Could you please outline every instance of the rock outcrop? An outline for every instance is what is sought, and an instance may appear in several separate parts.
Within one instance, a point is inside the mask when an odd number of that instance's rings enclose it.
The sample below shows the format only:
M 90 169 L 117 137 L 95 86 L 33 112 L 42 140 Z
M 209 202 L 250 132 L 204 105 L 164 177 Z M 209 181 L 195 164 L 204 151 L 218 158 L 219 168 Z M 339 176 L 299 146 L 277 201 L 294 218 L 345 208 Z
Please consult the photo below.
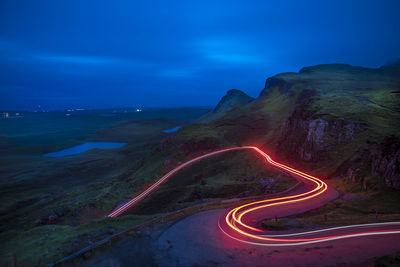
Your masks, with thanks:
M 381 144 L 376 148 L 373 149 L 370 154 L 371 166 L 371 173 L 374 175 L 382 177 L 382 178 L 387 186 L 397 189 L 400 189 L 400 139 L 394 136 L 390 136 L 385 138 Z
M 319 161 L 325 159 L 328 151 L 336 146 L 345 144 L 354 139 L 357 130 L 361 127 L 361 123 L 352 120 L 334 119 L 332 118 L 328 120 L 316 115 L 316 111 L 309 107 L 317 93 L 311 90 L 303 90 L 299 95 L 296 103 L 296 107 L 291 116 L 287 119 L 282 128 L 280 136 L 277 143 L 277 150 L 280 155 L 292 160 L 300 159 L 306 161 Z
M 367 181 L 367 177 L 375 177 L 377 183 L 382 184 L 395 189 L 400 189 L 400 139 L 393 136 L 385 137 L 381 143 L 369 143 L 368 147 L 357 151 L 352 157 L 344 162 L 338 169 L 338 174 L 353 182 L 357 182 L 362 183 L 364 189 L 366 190 L 371 187 L 375 187 L 377 185 L 371 184 L 371 181 Z
M 285 80 L 280 78 L 275 77 L 271 77 L 266 80 L 264 89 L 262 91 L 260 94 L 260 97 L 264 97 L 268 95 L 272 90 L 273 88 L 277 87 L 280 93 L 286 93 L 291 89 L 292 85 L 292 84 Z
M 280 141 L 278 143 L 278 147 L 284 146 L 288 148 L 287 155 L 297 156 L 299 158 L 306 161 L 316 161 L 325 157 L 325 152 L 330 148 L 347 143 L 354 138 L 355 132 L 360 127 L 359 123 L 352 121 L 344 121 L 340 120 L 332 121 L 328 121 L 321 119 L 315 119 L 305 120 L 297 118 L 290 118 L 285 124 L 282 130 Z

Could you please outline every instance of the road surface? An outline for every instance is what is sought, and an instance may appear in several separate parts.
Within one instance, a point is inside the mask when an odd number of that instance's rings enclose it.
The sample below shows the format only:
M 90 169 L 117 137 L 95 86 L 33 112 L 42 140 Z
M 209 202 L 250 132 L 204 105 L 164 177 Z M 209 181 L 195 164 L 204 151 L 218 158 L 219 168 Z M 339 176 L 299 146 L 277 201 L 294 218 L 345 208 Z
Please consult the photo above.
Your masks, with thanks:
M 184 163 L 171 171 L 162 177 L 147 189 L 131 200 L 117 208 L 108 215 L 108 217 L 115 217 L 119 216 L 153 192 L 175 174 L 184 168 L 203 159 L 227 152 L 238 150 L 252 150 L 260 154 L 265 160 L 266 164 L 282 171 L 292 176 L 303 184 L 300 190 L 293 192 L 289 195 L 285 196 L 257 201 L 242 205 L 227 212 L 223 219 L 219 218 L 216 222 L 221 232 L 232 239 L 249 245 L 268 246 L 278 247 L 279 246 L 291 246 L 311 244 L 344 239 L 368 236 L 400 234 L 400 222 L 395 222 L 383 224 L 378 223 L 365 225 L 356 225 L 338 228 L 327 228 L 323 230 L 315 231 L 307 231 L 284 234 L 277 234 L 272 232 L 268 232 L 259 227 L 261 221 L 270 218 L 279 217 L 283 217 L 296 214 L 319 207 L 336 198 L 338 195 L 337 191 L 327 185 L 323 180 L 287 166 L 275 161 L 267 154 L 258 148 L 253 146 L 244 146 L 220 150 L 203 155 Z
M 255 151 L 265 158 L 266 164 L 282 171 L 301 182 L 300 186 L 285 195 L 253 202 L 230 209 L 218 209 L 198 213 L 183 219 L 157 234 L 150 233 L 151 239 L 148 244 L 144 244 L 138 248 L 136 240 L 125 240 L 123 244 L 107 250 L 82 265 L 95 264 L 99 266 L 143 264 L 163 266 L 321 266 L 343 264 L 347 266 L 373 266 L 372 257 L 390 254 L 400 250 L 400 222 L 376 223 L 369 224 L 341 226 L 326 228 L 279 231 L 266 231 L 260 227 L 261 221 L 270 218 L 283 217 L 302 213 L 322 206 L 338 197 L 338 193 L 335 189 L 330 187 L 322 180 L 274 161 L 265 153 L 256 147 L 247 146 L 226 149 L 213 152 L 194 159 L 183 164 L 166 174 L 146 190 L 123 205 L 118 207 L 107 216 L 116 218 L 153 192 L 161 185 L 182 169 L 205 158 L 230 151 L 247 149 Z M 149 252 L 145 259 L 140 258 L 144 250 Z

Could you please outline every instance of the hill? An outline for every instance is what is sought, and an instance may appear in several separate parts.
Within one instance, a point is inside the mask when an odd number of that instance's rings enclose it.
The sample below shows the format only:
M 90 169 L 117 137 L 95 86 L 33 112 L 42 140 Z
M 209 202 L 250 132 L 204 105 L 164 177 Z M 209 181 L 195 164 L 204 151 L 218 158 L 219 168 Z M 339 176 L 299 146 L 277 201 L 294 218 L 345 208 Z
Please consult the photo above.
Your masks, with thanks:
M 400 73 L 396 64 L 386 65 L 376 69 L 359 67 L 343 64 L 327 64 L 302 68 L 299 72 L 278 74 L 267 79 L 264 88 L 257 99 L 239 108 L 226 110 L 223 116 L 214 119 L 205 125 L 198 125 L 195 131 L 192 125 L 177 134 L 178 139 L 183 135 L 187 139 L 203 139 L 207 137 L 222 145 L 256 145 L 271 153 L 279 160 L 288 162 L 301 169 L 312 169 L 317 174 L 333 177 L 341 176 L 363 184 L 364 189 L 385 186 L 400 189 L 399 155 L 400 119 Z M 218 104 L 215 111 L 222 105 Z
M 209 112 L 199 119 L 199 122 L 204 122 L 204 123 L 213 121 L 225 115 L 230 110 L 235 108 L 239 108 L 253 101 L 254 99 L 242 91 L 237 89 L 230 89 L 226 94 L 219 102 L 215 108 Z

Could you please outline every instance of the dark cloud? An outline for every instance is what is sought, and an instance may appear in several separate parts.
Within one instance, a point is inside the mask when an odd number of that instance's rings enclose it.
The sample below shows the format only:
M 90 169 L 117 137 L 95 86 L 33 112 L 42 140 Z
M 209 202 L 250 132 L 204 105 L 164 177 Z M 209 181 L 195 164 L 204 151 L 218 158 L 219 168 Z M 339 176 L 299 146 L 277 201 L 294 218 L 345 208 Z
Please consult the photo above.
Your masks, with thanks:
M 241 88 L 253 96 L 258 95 L 266 77 L 283 71 L 297 71 L 303 66 L 323 63 L 342 62 L 363 66 L 376 67 L 394 58 L 399 58 L 400 32 L 398 13 L 400 2 L 396 1 L 297 1 L 117 1 L 118 3 L 106 1 L 2 1 L 0 10 L 0 108 L 32 108 L 39 104 L 48 108 L 62 108 L 74 106 L 93 107 L 105 107 L 127 105 L 158 106 L 213 105 L 229 88 Z

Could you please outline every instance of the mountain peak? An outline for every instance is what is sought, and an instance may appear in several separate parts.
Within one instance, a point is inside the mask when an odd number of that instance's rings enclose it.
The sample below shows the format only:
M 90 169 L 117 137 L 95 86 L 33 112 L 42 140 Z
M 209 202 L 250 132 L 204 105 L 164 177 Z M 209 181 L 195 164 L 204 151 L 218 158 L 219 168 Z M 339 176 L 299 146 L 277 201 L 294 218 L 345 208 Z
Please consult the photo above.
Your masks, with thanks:
M 249 97 L 248 95 L 239 89 L 231 89 L 227 91 L 226 95 L 244 95 Z
M 231 89 L 229 90 L 228 90 L 225 96 L 223 96 L 215 108 L 215 109 L 209 112 L 203 116 L 200 120 L 202 122 L 208 122 L 212 121 L 221 117 L 229 110 L 235 107 L 238 107 L 243 106 L 253 101 L 254 99 L 242 91 L 238 89 Z
M 233 107 L 233 106 L 238 105 L 242 106 L 254 100 L 255 99 L 251 97 L 242 91 L 238 89 L 230 89 L 221 99 L 214 110 L 214 112 L 218 113 L 219 112 L 225 112 Z

